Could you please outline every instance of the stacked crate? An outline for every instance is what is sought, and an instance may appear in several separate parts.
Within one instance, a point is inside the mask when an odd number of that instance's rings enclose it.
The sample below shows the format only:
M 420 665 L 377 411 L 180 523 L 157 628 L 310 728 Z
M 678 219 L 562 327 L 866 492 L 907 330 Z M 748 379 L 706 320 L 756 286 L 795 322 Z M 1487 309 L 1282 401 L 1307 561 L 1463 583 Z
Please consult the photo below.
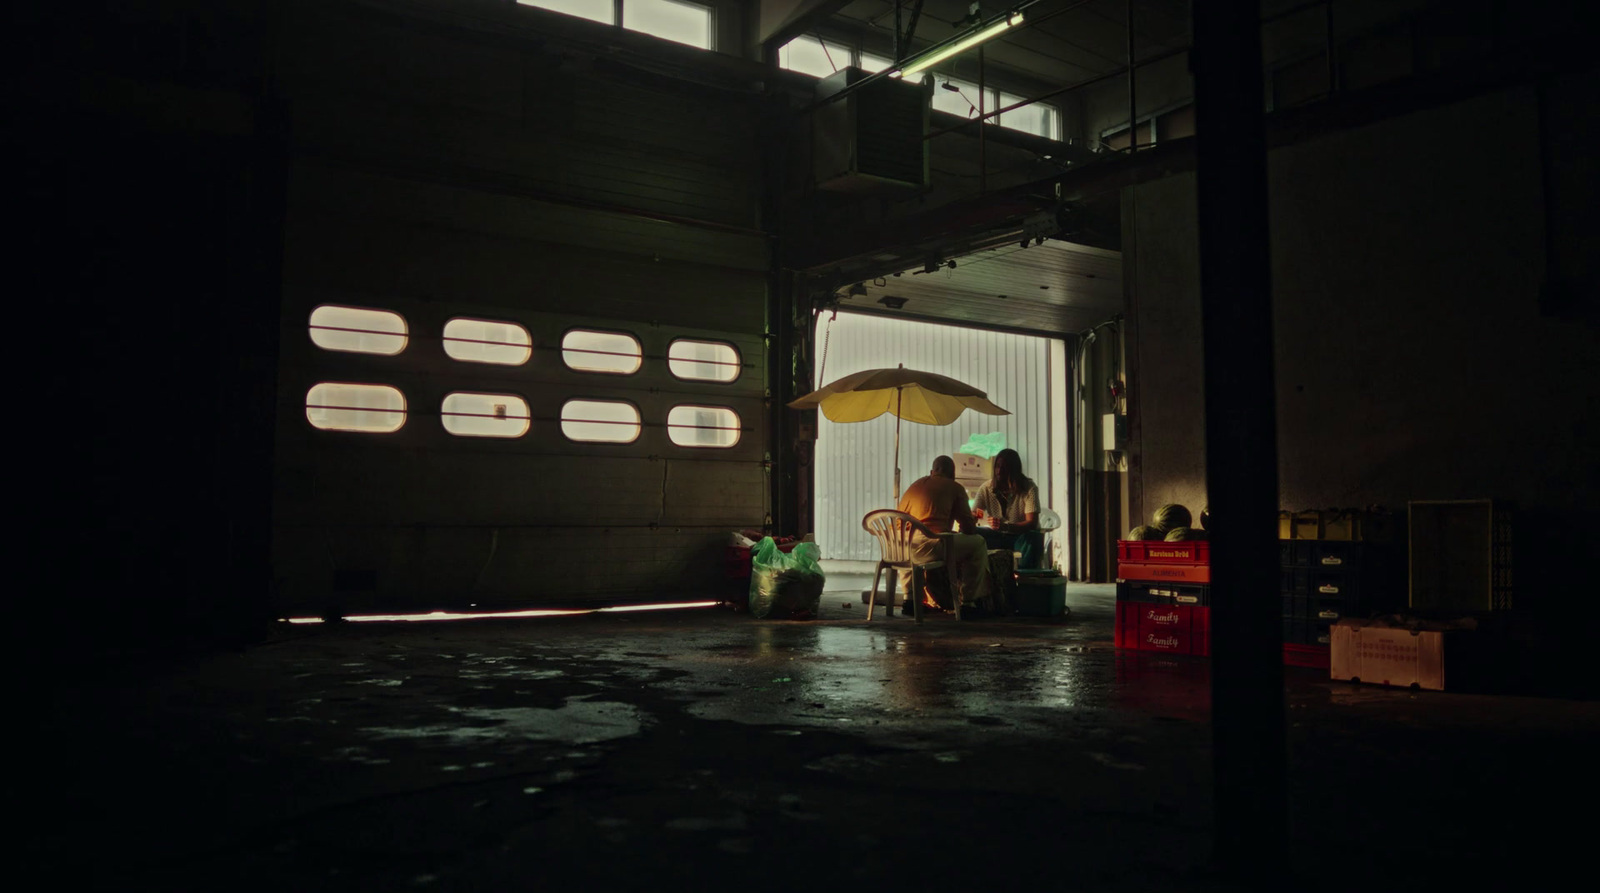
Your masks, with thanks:
M 1476 500 L 1412 501 L 1408 506 L 1409 581 L 1407 602 L 1410 610 L 1460 614 L 1509 610 L 1513 604 L 1511 505 L 1502 501 L 1480 499 Z
M 1280 518 L 1280 554 L 1283 654 L 1286 665 L 1322 668 L 1330 666 L 1331 627 L 1344 617 L 1363 617 L 1396 607 L 1396 596 L 1403 593 L 1403 562 L 1397 561 L 1394 521 L 1385 514 L 1331 510 L 1282 514 Z M 1120 648 L 1204 656 L 1210 655 L 1210 550 L 1208 541 L 1157 542 L 1119 541 L 1115 645 Z
M 1329 667 L 1332 627 L 1343 617 L 1366 617 L 1394 606 L 1401 567 L 1393 541 L 1395 526 L 1389 516 L 1375 513 L 1331 510 L 1280 514 L 1280 546 L 1282 617 L 1285 664 L 1321 668 Z
M 1210 587 L 1209 542 L 1202 540 L 1174 542 L 1119 541 L 1117 596 L 1115 623 L 1115 645 L 1120 648 L 1202 656 L 1210 654 Z

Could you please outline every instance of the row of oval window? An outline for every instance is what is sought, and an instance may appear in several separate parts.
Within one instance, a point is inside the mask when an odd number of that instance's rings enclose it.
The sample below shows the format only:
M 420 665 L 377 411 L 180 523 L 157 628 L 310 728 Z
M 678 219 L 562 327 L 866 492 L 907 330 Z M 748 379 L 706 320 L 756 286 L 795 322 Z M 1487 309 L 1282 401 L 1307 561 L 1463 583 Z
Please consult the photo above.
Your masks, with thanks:
M 309 333 L 313 344 L 326 350 L 394 356 L 406 350 L 410 339 L 408 323 L 401 314 L 386 310 L 338 305 L 319 305 L 310 314 Z M 532 359 L 533 339 L 526 328 L 514 322 L 454 317 L 443 326 L 443 346 L 446 354 L 457 361 L 520 366 Z M 565 366 L 576 371 L 629 375 L 640 370 L 644 355 L 638 338 L 623 332 L 572 328 L 562 338 L 562 355 Z M 742 362 L 736 346 L 725 342 L 678 339 L 671 342 L 667 355 L 669 371 L 680 379 L 730 383 L 740 376 Z
M 408 415 L 406 399 L 398 388 L 382 385 L 324 381 L 311 387 L 306 394 L 306 420 L 318 429 L 390 434 L 403 428 Z M 529 432 L 532 421 L 529 403 L 519 395 L 499 393 L 452 392 L 443 398 L 440 409 L 441 424 L 449 434 L 467 437 L 518 438 Z M 624 401 L 573 399 L 563 403 L 560 416 L 562 434 L 572 441 L 629 444 L 639 437 L 643 421 L 637 405 Z M 693 448 L 729 448 L 739 443 L 740 417 L 729 407 L 680 405 L 670 408 L 666 422 L 668 435 L 673 444 Z

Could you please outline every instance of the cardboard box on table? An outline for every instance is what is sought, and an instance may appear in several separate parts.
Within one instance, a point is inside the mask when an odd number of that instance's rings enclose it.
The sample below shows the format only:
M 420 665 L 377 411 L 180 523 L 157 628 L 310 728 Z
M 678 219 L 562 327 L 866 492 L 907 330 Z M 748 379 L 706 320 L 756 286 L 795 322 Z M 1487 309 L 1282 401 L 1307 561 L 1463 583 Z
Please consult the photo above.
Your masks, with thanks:
M 956 465 L 955 480 L 967 490 L 969 498 L 974 498 L 979 488 L 991 479 L 993 460 L 966 453 L 958 453 L 953 457 Z

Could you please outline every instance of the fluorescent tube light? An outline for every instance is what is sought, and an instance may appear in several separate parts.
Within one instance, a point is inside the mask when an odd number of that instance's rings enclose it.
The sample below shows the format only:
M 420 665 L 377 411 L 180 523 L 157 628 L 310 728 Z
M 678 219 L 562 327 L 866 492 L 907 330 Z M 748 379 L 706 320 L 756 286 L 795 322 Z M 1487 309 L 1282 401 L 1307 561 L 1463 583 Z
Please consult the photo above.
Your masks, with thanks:
M 951 45 L 935 51 L 923 58 L 904 66 L 889 75 L 896 78 L 914 75 L 960 53 L 992 38 L 1006 30 L 1024 21 L 1024 15 L 1020 10 Z

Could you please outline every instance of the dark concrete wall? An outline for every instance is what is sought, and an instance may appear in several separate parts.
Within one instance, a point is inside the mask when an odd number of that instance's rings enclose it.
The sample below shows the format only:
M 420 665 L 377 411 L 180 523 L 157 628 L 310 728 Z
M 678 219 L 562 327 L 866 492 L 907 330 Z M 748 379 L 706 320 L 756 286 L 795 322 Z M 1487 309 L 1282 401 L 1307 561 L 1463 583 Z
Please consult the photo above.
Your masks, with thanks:
M 263 630 L 268 613 L 272 425 L 281 216 L 286 182 L 281 107 L 258 92 L 266 68 L 261 9 L 251 0 L 218 1 L 180 13 L 176 4 L 137 2 L 66 7 L 47 3 L 17 10 L 5 145 L 14 173 L 11 289 L 23 334 L 14 352 L 31 364 L 17 377 L 19 440 L 28 456 L 17 472 L 16 605 L 24 612 L 22 651 L 43 669 L 84 667 L 113 656 L 246 641 Z M 51 682 L 43 671 L 25 689 Z
M 1532 91 L 1520 89 L 1278 151 L 1272 165 L 1273 254 L 1283 499 L 1288 506 L 1345 505 L 1500 494 L 1536 504 L 1564 505 L 1595 484 L 1592 468 L 1577 452 L 1597 407 L 1571 400 L 1585 391 L 1583 378 L 1596 357 L 1594 333 L 1539 315 L 1538 290 L 1544 271 L 1537 112 Z
M 1181 54 L 1139 67 L 1135 84 L 1137 115 L 1142 118 L 1192 101 L 1193 93 L 1192 77 L 1188 70 L 1188 55 Z M 1109 129 L 1126 126 L 1129 119 L 1129 96 L 1126 76 L 1090 86 L 1078 92 L 1078 101 L 1082 117 L 1083 136 L 1097 140 Z M 1148 130 L 1140 132 L 1140 144 L 1149 143 Z
M 28 599 L 46 622 L 74 621 L 73 647 L 101 654 L 248 639 L 287 610 L 399 609 L 690 592 L 701 598 L 722 582 L 721 547 L 729 528 L 762 524 L 769 504 L 766 328 L 772 315 L 758 64 L 492 0 L 416 3 L 135 0 L 127 3 L 29 7 L 18 31 L 30 35 L 15 86 L 20 112 L 6 145 L 19 151 L 27 329 L 52 337 L 36 453 L 23 486 L 34 522 L 25 545 Z M 323 379 L 400 385 L 414 414 L 394 438 L 318 432 L 305 421 L 306 387 Z M 395 308 L 412 320 L 413 345 L 399 358 L 335 354 L 309 346 L 306 314 L 321 302 Z M 442 432 L 438 401 L 450 390 L 525 393 L 538 413 L 534 434 L 515 442 L 459 440 Z M 538 359 L 516 370 L 446 360 L 438 330 L 456 315 L 520 321 L 539 338 Z M 555 416 L 566 396 L 632 399 L 652 424 L 634 445 L 606 447 L 565 443 Z M 634 330 L 650 356 L 637 377 L 581 376 L 562 367 L 557 346 L 567 325 Z M 689 450 L 670 443 L 662 422 L 677 403 L 733 406 L 744 423 L 740 445 L 727 451 Z M 668 375 L 663 354 L 674 336 L 735 342 L 746 365 L 735 385 L 680 382 Z
M 1541 290 L 1554 271 L 1549 263 L 1537 93 L 1531 87 L 1492 94 L 1275 150 L 1270 161 L 1281 503 L 1286 509 L 1384 504 L 1402 510 L 1407 500 L 1491 497 L 1512 500 L 1520 509 L 1518 560 L 1523 582 L 1537 588 L 1539 560 L 1555 537 L 1565 540 L 1600 492 L 1595 469 L 1600 413 L 1592 371 L 1600 346 L 1594 323 L 1550 313 Z M 1138 450 L 1145 515 L 1165 501 L 1204 504 L 1198 289 L 1192 174 L 1137 187 L 1132 198 L 1137 367 L 1133 406 L 1141 418 Z M 1553 83 L 1547 133 L 1590 132 L 1595 80 L 1591 74 Z M 1573 195 L 1593 195 L 1594 162 L 1565 148 L 1550 187 L 1568 209 Z M 1593 224 L 1570 215 L 1556 218 L 1550 241 L 1572 255 L 1592 243 Z
M 1130 385 L 1130 412 L 1138 416 L 1132 462 L 1143 497 L 1130 507 L 1131 521 L 1146 523 L 1156 508 L 1168 503 L 1180 503 L 1197 509 L 1205 504 L 1203 380 L 1200 331 L 1197 224 L 1194 175 L 1182 175 L 1133 188 L 1124 205 L 1125 252 L 1137 254 L 1124 275 L 1130 278 L 1130 342 L 1128 347 L 1134 372 Z

